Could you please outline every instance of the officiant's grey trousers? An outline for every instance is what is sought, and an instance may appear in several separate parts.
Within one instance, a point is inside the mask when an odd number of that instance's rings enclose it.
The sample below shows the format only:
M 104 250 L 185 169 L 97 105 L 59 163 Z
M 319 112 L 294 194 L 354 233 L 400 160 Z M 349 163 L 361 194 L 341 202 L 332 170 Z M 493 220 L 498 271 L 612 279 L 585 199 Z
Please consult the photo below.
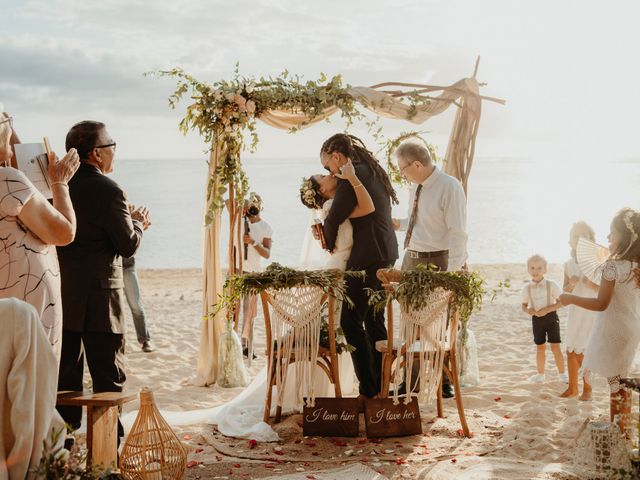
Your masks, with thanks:
M 350 307 L 344 302 L 341 313 L 341 326 L 348 343 L 357 349 L 351 353 L 356 374 L 359 381 L 359 392 L 369 398 L 379 393 L 381 382 L 381 368 L 382 354 L 376 350 L 375 345 L 377 341 L 387 339 L 384 311 L 376 312 L 368 305 L 369 297 L 366 289 L 381 290 L 382 286 L 376 275 L 378 269 L 391 267 L 393 262 L 383 262 L 365 269 L 366 279 L 346 277 L 346 294 L 352 301 L 354 305 Z

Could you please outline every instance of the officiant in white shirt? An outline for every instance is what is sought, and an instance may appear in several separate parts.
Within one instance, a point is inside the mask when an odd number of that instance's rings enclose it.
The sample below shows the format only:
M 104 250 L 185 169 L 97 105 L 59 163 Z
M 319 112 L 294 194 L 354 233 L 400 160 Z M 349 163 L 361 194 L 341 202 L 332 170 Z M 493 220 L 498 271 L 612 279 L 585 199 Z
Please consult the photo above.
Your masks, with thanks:
M 444 271 L 456 271 L 465 268 L 467 259 L 466 198 L 462 186 L 457 179 L 439 170 L 432 160 L 427 147 L 413 142 L 405 142 L 396 149 L 396 158 L 400 172 L 412 185 L 407 218 L 399 220 L 399 228 L 406 231 L 404 247 L 405 251 L 401 270 L 411 270 L 419 264 L 432 264 Z
M 404 142 L 396 150 L 397 164 L 400 172 L 412 185 L 407 218 L 398 221 L 400 230 L 406 230 L 404 246 L 405 250 L 402 266 L 403 271 L 410 270 L 421 264 L 431 264 L 443 271 L 456 271 L 466 268 L 467 253 L 466 212 L 466 197 L 461 184 L 457 179 L 439 170 L 432 160 L 428 150 L 425 146 L 411 142 Z M 447 375 L 443 373 L 442 392 L 443 398 L 453 398 L 454 392 Z

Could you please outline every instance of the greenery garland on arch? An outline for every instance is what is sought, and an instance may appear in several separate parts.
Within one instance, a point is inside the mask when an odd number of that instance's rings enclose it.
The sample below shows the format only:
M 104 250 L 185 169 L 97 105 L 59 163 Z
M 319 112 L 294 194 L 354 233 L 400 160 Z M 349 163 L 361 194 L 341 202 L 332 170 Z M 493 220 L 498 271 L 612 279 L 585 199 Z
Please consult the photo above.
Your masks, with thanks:
M 214 212 L 225 206 L 223 196 L 229 184 L 233 186 L 239 203 L 248 193 L 249 185 L 240 160 L 240 152 L 246 147 L 244 136 L 247 132 L 252 140 L 248 146 L 251 152 L 255 151 L 259 141 L 256 129 L 256 121 L 262 113 L 274 110 L 288 111 L 306 115 L 307 120 L 302 126 L 312 121 L 329 107 L 337 107 L 348 126 L 365 117 L 357 107 L 357 101 L 349 92 L 350 85 L 344 85 L 340 74 L 329 79 L 324 73 L 315 81 L 303 79 L 286 71 L 275 77 L 248 78 L 240 76 L 237 63 L 233 79 L 213 82 L 202 82 L 180 69 L 151 72 L 154 76 L 178 79 L 174 93 L 169 98 L 169 106 L 175 109 L 178 103 L 188 94 L 193 101 L 187 108 L 185 116 L 180 122 L 180 131 L 185 134 L 190 130 L 198 131 L 206 143 L 213 145 L 214 138 L 225 154 L 219 161 L 213 178 L 209 178 L 208 189 L 209 194 L 218 179 L 218 190 L 207 207 L 206 224 L 212 221 Z M 292 133 L 300 128 L 292 128 Z

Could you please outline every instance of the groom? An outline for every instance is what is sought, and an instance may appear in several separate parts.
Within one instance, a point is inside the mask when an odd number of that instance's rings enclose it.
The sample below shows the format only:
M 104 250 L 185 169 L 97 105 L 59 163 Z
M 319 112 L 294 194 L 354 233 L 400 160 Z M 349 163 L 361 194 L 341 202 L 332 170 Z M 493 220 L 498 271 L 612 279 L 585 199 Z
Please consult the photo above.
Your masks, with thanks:
M 350 218 L 353 230 L 353 246 L 347 264 L 347 270 L 365 270 L 365 279 L 346 277 L 346 293 L 353 303 L 353 308 L 344 303 L 341 312 L 341 326 L 349 343 L 357 349 L 351 354 L 359 383 L 360 397 L 374 397 L 380 392 L 381 354 L 375 347 L 376 341 L 388 339 L 383 311 L 376 313 L 369 307 L 367 289 L 380 290 L 382 286 L 375 273 L 378 269 L 391 267 L 398 257 L 398 246 L 391 218 L 391 198 L 397 203 L 397 198 L 386 173 L 359 138 L 346 134 L 337 134 L 326 140 L 321 149 L 321 160 L 323 167 L 335 175 L 340 172 L 341 167 L 351 160 L 362 185 L 351 186 L 346 180 L 339 180 L 333 203 L 324 223 L 323 229 L 328 251 L 334 250 L 339 225 L 347 219 L 357 205 L 354 188 L 366 188 L 374 203 L 375 211 L 363 217 Z

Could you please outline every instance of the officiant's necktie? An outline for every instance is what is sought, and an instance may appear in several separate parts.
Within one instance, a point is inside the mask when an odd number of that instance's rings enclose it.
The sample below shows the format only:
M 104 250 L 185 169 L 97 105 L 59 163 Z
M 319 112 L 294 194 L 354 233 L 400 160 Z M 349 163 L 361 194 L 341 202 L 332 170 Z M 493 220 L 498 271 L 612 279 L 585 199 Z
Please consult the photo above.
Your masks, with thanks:
M 417 218 L 418 204 L 419 198 L 423 185 L 419 184 L 416 189 L 412 210 L 411 216 L 410 218 L 404 243 L 404 248 L 407 249 L 409 245 L 412 234 L 413 229 L 414 229 Z

